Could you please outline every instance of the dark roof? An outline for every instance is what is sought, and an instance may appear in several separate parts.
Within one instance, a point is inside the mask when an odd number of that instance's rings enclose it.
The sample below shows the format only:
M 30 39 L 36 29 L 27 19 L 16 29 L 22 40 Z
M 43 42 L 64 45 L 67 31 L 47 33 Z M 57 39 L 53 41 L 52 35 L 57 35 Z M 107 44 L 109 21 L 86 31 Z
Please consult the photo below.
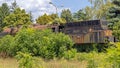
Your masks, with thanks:
M 99 25 L 104 24 L 102 25 L 107 25 L 107 21 L 99 20 L 87 20 L 89 21 L 84 21 L 76 22 L 66 23 L 65 26 L 67 27 L 71 27 L 84 26 L 90 26 Z

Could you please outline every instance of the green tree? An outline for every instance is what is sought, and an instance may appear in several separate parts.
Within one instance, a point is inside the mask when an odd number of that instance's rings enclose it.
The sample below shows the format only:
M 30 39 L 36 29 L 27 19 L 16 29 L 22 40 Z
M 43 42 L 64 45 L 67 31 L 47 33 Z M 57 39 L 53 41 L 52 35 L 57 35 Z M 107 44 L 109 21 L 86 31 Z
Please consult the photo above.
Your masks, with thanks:
M 5 18 L 4 21 L 7 26 L 12 26 L 10 25 L 15 26 L 16 26 L 20 24 L 25 25 L 27 25 L 31 23 L 30 17 L 31 16 L 24 11 L 26 10 L 20 10 L 22 9 L 19 8 L 15 9 L 15 11 Z
M 112 0 L 89 0 L 92 5 L 91 10 L 92 8 L 92 19 L 106 19 L 106 15 L 109 8 L 112 6 L 111 1 Z
M 52 24 L 53 20 L 49 15 L 45 14 L 43 15 L 38 17 L 38 19 L 36 19 L 36 22 L 43 25 L 48 24 Z
M 109 24 L 109 28 L 113 30 L 113 34 L 118 40 L 119 42 L 120 40 L 120 0 L 113 0 L 112 3 L 113 5 L 115 5 L 110 8 L 109 9 L 108 13 L 107 14 L 107 19 L 108 19 L 110 23 Z
M 94 15 L 93 10 L 90 6 L 86 6 L 88 7 L 85 7 L 84 11 L 86 15 L 86 20 L 89 20 L 93 19 Z
M 52 19 L 53 20 L 52 24 L 57 24 L 66 23 L 66 20 L 62 18 L 61 18 L 56 14 L 50 14 L 52 15 L 49 15 Z
M 118 22 L 114 22 L 113 29 L 113 34 L 117 40 L 118 41 L 120 42 L 120 19 Z
M 64 9 L 63 11 L 62 9 L 61 18 L 64 18 L 66 21 L 68 23 L 73 21 L 73 19 L 71 11 L 68 9 Z
M 66 23 L 66 20 L 62 18 L 55 18 L 53 22 L 53 24 L 61 24 Z
M 85 12 L 82 10 L 77 11 L 76 14 L 75 12 L 73 16 L 75 21 L 82 21 L 87 19 L 86 16 Z
M 1 7 L 0 5 L 0 31 L 2 31 L 3 27 L 5 27 L 6 26 L 4 22 L 5 17 L 9 15 L 10 14 L 10 10 L 8 5 L 6 4 L 8 3 L 3 3 Z
M 54 20 L 57 18 L 58 18 L 60 17 L 56 14 L 50 14 L 52 15 L 48 15 Z
M 33 22 L 34 21 L 33 18 L 31 10 L 29 13 L 30 17 L 30 21 Z
M 120 4 L 119 6 L 120 1 L 118 0 L 113 0 L 113 2 L 111 2 L 115 5 L 113 6 L 109 9 L 109 10 L 107 14 L 107 18 L 110 22 L 109 26 L 112 30 L 113 28 L 115 23 L 118 23 L 120 20 L 119 21 L 120 17 L 120 14 L 119 16 L 120 12 Z M 117 26 L 116 25 L 116 27 L 117 27 Z
M 113 27 L 113 34 L 117 39 L 117 41 L 120 41 L 120 20 L 119 22 L 115 22 L 114 26 Z
M 11 8 L 12 13 L 15 9 L 19 7 L 17 4 L 16 0 L 14 0 L 14 2 L 10 5 L 12 5 Z

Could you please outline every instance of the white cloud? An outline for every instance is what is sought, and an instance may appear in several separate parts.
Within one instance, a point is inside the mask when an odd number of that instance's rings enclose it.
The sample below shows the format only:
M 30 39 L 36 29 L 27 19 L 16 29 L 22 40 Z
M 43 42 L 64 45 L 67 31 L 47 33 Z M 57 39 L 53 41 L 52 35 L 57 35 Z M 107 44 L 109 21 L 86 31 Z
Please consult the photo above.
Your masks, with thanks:
M 57 12 L 56 11 L 55 7 L 49 4 L 49 2 L 53 1 L 51 0 L 16 0 L 18 5 L 20 6 L 18 7 L 22 7 L 20 8 L 27 10 L 25 11 L 30 12 L 31 11 L 34 17 L 34 19 L 43 14 L 45 13 L 49 14 Z M 0 0 L 0 5 L 5 2 L 6 2 L 10 5 L 14 0 Z M 62 8 L 59 8 L 58 11 L 59 13 Z

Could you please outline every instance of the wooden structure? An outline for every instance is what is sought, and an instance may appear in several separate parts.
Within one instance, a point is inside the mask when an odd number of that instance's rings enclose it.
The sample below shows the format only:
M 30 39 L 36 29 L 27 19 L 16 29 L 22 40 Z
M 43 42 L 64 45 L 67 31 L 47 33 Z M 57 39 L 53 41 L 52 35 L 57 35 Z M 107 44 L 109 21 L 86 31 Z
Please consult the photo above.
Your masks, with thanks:
M 73 41 L 77 44 L 86 43 L 107 43 L 105 42 L 109 41 L 113 42 L 114 41 L 114 37 L 112 35 L 112 31 L 108 29 L 107 24 L 109 23 L 107 21 L 97 20 L 90 20 L 88 21 L 75 22 L 71 23 L 66 23 L 64 26 L 63 32 L 71 37 Z

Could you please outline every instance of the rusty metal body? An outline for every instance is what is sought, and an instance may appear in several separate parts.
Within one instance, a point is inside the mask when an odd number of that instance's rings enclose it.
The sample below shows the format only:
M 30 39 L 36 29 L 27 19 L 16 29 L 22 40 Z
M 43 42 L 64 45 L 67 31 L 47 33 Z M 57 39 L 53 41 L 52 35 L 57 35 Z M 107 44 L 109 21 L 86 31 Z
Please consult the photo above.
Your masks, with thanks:
M 77 44 L 86 43 L 106 43 L 107 40 L 112 41 L 114 41 L 114 37 L 112 35 L 112 31 L 108 29 L 107 24 L 107 22 L 106 21 L 98 20 L 91 20 L 89 21 L 83 21 L 79 22 L 67 23 L 64 25 L 64 29 L 63 32 L 71 37 L 73 41 Z
M 73 41 L 77 44 L 92 43 L 106 43 L 106 41 L 109 41 L 114 42 L 114 37 L 112 35 L 112 31 L 108 29 L 107 24 L 107 22 L 106 21 L 98 20 L 90 20 L 88 21 L 84 21 L 78 22 L 68 23 L 60 25 L 56 24 L 52 25 L 47 25 L 33 24 L 28 27 L 36 29 L 41 30 L 48 28 L 49 28 L 53 30 L 53 32 L 61 32 L 65 33 L 65 34 L 70 36 Z M 17 31 L 18 32 L 22 27 L 21 25 L 18 29 L 18 27 L 14 27 L 12 30 L 12 28 L 8 28 L 4 30 L 4 31 L 0 33 L 0 37 L 2 37 L 8 34 L 13 35 L 15 35 Z

